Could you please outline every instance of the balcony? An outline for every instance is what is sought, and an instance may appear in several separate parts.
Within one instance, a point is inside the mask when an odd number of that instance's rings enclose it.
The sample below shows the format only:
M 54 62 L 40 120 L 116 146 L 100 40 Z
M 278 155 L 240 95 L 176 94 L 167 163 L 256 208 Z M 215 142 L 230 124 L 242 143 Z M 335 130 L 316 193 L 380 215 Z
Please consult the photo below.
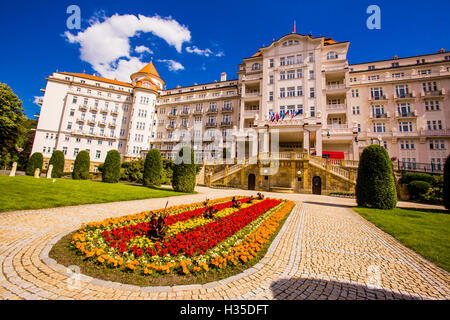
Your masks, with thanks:
M 188 116 L 190 114 L 190 110 L 189 109 L 185 110 L 187 109 L 183 109 L 181 112 L 181 116 Z
M 245 98 L 261 97 L 259 96 L 261 96 L 261 92 L 259 91 L 255 91 L 257 92 L 244 92 L 246 93 L 242 96 Z
M 96 122 L 95 119 L 90 119 L 86 121 L 88 122 L 86 123 L 93 125 L 95 125 Z
M 115 110 L 111 110 L 111 114 L 113 115 L 117 115 L 118 113 L 118 109 L 113 109 Z
M 85 111 L 89 108 L 88 107 L 87 105 L 79 105 L 79 110 Z
M 230 121 L 224 121 L 222 122 L 221 123 L 221 127 L 230 127 L 232 126 L 232 122 Z
M 421 93 L 421 97 L 442 97 L 446 94 L 445 93 L 443 89 L 441 90 L 425 91 L 426 92 L 422 91 Z
M 85 123 L 85 119 L 83 118 L 77 118 L 76 122 L 77 121 L 79 123 L 83 123 L 84 124 Z
M 223 107 L 222 109 L 222 113 L 228 113 L 233 112 L 233 108 L 231 107 Z
M 374 96 L 370 96 L 369 98 L 369 101 L 379 101 L 388 100 L 388 98 L 386 94 L 382 95 Z
M 417 116 L 416 111 L 414 111 L 400 112 L 396 111 L 395 113 L 395 117 L 398 118 L 416 118 Z
M 98 111 L 98 107 L 94 106 L 90 106 L 89 109 L 91 112 L 97 112 Z
M 174 130 L 175 128 L 175 124 L 168 124 L 167 126 L 166 124 L 166 129 L 169 130 Z
M 205 123 L 205 127 L 208 128 L 214 128 L 218 125 L 217 124 L 216 122 L 211 122 L 209 121 Z
M 199 115 L 197 114 L 202 114 L 203 112 L 203 110 L 201 109 L 195 109 L 193 112 L 193 113 Z
M 177 117 L 178 113 L 179 112 L 170 112 L 168 115 L 169 118 L 173 118 Z
M 109 122 L 109 127 L 112 128 L 116 128 L 116 123 L 114 122 L 110 123 Z
M 396 93 L 394 96 L 395 101 L 396 100 L 409 99 L 414 99 L 415 97 L 414 93 L 412 92 L 410 93 L 404 93 L 400 94 Z
M 346 85 L 342 83 L 343 84 L 331 84 L 326 86 L 326 90 L 328 91 L 337 92 L 344 92 L 348 89 Z
M 207 114 L 217 114 L 218 111 L 217 108 L 210 108 L 207 110 Z
M 389 117 L 389 112 L 384 112 L 382 113 L 370 113 L 370 119 L 375 120 L 383 120 L 383 119 L 387 120 Z
M 100 121 L 99 120 L 98 125 L 103 127 L 106 126 L 106 121 L 102 121 L 104 120 Z
M 429 130 L 422 130 L 421 132 L 421 136 L 425 136 L 425 137 L 429 136 L 434 137 L 446 137 L 450 136 L 450 129 L 443 129 L 431 130 L 427 129 Z
M 331 104 L 326 106 L 327 113 L 345 113 L 347 110 L 346 104 Z
M 100 112 L 106 114 L 108 113 L 108 109 L 106 108 L 102 108 Z

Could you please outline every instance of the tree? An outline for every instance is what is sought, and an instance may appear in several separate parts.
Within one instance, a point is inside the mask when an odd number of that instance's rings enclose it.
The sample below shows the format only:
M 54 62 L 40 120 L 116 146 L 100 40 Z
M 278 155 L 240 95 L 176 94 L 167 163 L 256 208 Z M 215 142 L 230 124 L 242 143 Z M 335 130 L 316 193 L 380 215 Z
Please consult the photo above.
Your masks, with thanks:
M 22 150 L 23 139 L 21 138 L 27 131 L 24 125 L 26 118 L 22 106 L 22 102 L 7 84 L 0 83 L 0 162 L 0 166 L 4 167 L 9 166 L 11 160 L 17 161 L 18 157 L 17 156 Z
M 26 175 L 33 176 L 35 172 L 36 168 L 39 168 L 40 172 L 42 172 L 43 161 L 43 157 L 42 153 L 37 152 L 32 154 L 28 161 L 27 166 L 25 171 Z
M 381 145 L 370 145 L 363 150 L 360 160 L 358 170 L 358 174 L 356 188 L 357 205 L 364 207 L 369 207 L 381 209 L 392 209 L 396 206 L 397 200 L 397 196 L 391 161 L 390 160 L 387 151 Z
M 158 149 L 151 149 L 147 154 L 145 161 L 144 167 L 143 180 L 143 186 L 160 186 L 162 178 L 162 168 L 163 170 L 161 154 Z
M 52 154 L 52 155 L 49 161 L 49 166 L 53 164 L 53 168 L 51 177 L 54 178 L 61 178 L 63 174 L 64 170 L 65 160 L 64 154 L 63 152 L 59 150 L 55 150 Z
M 86 180 L 89 178 L 90 162 L 90 157 L 89 153 L 85 150 L 79 152 L 75 160 L 74 164 L 74 168 L 72 174 L 72 179 L 77 180 Z
M 117 150 L 110 150 L 107 154 L 102 172 L 102 180 L 103 182 L 112 183 L 118 183 L 120 178 L 121 159 L 120 154 Z
M 173 171 L 172 186 L 175 191 L 190 193 L 194 192 L 195 187 L 196 183 L 196 166 L 194 162 L 194 152 L 189 146 L 185 146 L 178 152 Z
M 449 155 L 446 160 L 444 167 L 444 171 L 443 178 L 444 182 L 443 183 L 443 199 L 444 205 L 446 209 L 450 210 L 450 155 Z
M 25 130 L 21 136 L 18 141 L 18 145 L 21 145 L 19 152 L 17 161 L 19 170 L 25 170 L 27 163 L 28 159 L 29 159 L 34 141 L 36 131 L 37 123 L 37 119 L 26 119 L 23 126 L 24 126 Z

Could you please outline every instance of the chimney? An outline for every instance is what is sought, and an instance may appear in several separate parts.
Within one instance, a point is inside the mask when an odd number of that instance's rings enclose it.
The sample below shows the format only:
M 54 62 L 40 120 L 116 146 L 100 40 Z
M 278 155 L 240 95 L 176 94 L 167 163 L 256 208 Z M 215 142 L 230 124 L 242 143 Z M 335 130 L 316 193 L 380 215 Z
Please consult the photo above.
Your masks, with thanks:
M 221 81 L 220 79 L 221 82 L 226 81 L 227 81 L 227 74 L 224 72 L 222 72 L 221 75 Z

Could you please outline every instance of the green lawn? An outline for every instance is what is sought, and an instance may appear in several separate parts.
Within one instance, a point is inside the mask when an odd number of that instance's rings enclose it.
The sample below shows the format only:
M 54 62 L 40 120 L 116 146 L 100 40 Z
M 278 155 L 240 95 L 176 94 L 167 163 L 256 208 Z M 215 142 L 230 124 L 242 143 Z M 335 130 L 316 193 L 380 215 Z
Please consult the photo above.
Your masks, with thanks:
M 440 210 L 410 209 L 396 208 L 392 210 L 386 210 L 372 209 L 356 207 L 354 210 L 381 229 L 393 236 L 403 244 L 437 265 L 450 272 L 450 215 L 448 211 Z
M 141 199 L 175 196 L 185 194 L 176 192 L 170 189 L 158 188 L 149 188 L 141 186 L 128 185 L 120 183 L 116 184 L 111 184 L 93 181 L 84 180 L 58 179 L 54 182 L 50 179 L 42 178 L 36 179 L 29 176 L 20 176 L 12 177 L 0 175 L 0 212 L 16 210 L 46 208 L 84 204 L 101 203 Z

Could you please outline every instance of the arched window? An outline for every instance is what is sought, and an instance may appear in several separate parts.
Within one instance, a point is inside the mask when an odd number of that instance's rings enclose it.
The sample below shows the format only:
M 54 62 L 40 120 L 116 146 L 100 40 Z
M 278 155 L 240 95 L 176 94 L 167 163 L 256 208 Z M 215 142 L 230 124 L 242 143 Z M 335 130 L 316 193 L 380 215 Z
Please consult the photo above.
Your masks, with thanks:
M 252 70 L 260 70 L 261 67 L 259 63 L 254 63 L 252 66 Z
M 337 59 L 338 57 L 338 56 L 337 52 L 331 51 L 332 52 L 328 52 L 327 57 L 328 60 L 333 59 Z

